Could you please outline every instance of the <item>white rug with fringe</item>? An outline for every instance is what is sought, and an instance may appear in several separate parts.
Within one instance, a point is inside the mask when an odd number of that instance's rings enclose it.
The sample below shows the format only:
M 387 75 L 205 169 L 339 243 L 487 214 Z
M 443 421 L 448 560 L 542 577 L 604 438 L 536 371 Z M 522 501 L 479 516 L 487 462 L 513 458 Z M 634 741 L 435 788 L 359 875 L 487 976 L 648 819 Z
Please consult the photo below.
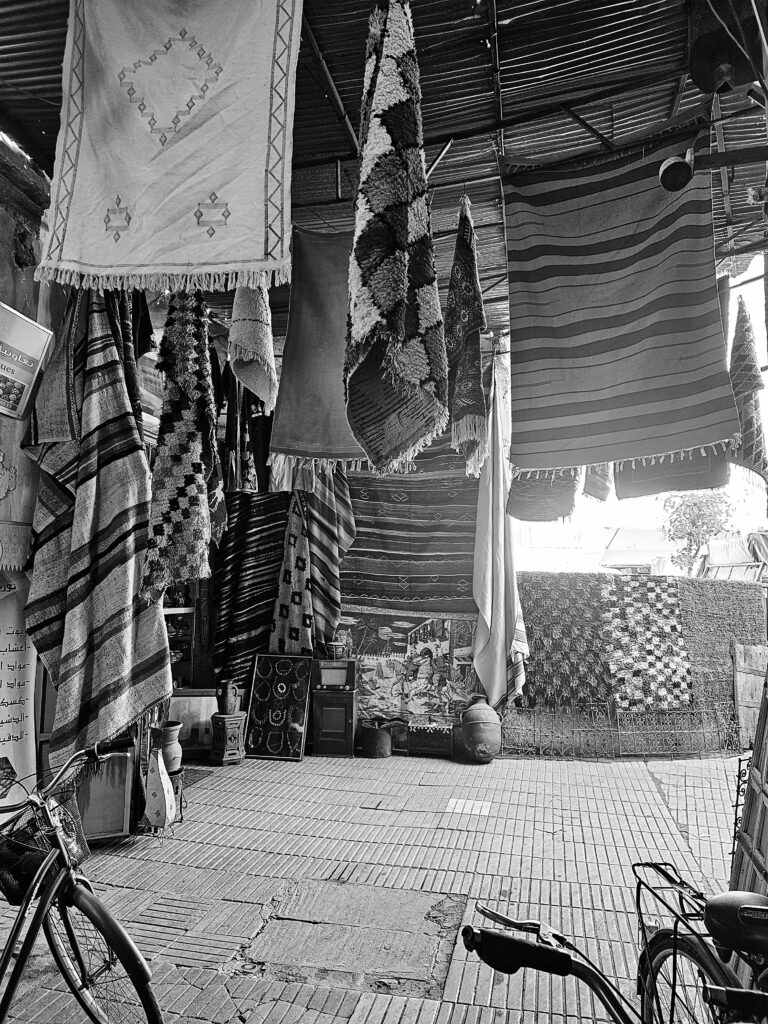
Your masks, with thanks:
M 160 0 L 71 0 L 63 73 L 63 103 L 43 255 L 36 277 L 82 287 L 217 290 L 290 280 L 290 200 L 294 89 L 302 16 L 301 0 Z

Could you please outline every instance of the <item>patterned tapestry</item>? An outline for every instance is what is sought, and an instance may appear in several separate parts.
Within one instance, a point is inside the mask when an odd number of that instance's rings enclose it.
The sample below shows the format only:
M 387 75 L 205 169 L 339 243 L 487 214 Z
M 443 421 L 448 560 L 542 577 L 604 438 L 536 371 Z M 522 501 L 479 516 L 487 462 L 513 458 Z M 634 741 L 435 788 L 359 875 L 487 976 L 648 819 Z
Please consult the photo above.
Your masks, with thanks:
M 643 707 L 669 710 L 690 704 L 692 678 L 690 661 L 682 630 L 682 622 L 678 584 L 674 577 L 610 576 L 607 600 L 603 607 L 603 623 L 608 662 L 613 678 L 613 694 L 619 710 L 629 710 Z
M 359 708 L 362 717 L 409 718 L 415 715 L 458 715 L 468 703 L 475 690 L 472 656 L 476 623 L 470 619 L 431 618 L 415 615 L 405 617 L 384 613 L 344 613 L 338 635 L 346 642 L 357 659 Z
M 302 492 L 296 491 L 291 494 L 284 540 L 284 554 L 280 572 L 271 630 L 270 653 L 312 656 L 314 627 L 311 573 L 306 501 Z
M 546 169 L 510 174 L 504 182 L 508 248 L 512 382 L 511 462 L 524 470 L 582 466 L 717 445 L 734 437 L 740 429 L 725 362 L 726 355 L 712 255 L 712 203 L 707 175 L 696 175 L 683 190 L 670 194 L 658 186 L 658 169 L 663 160 L 686 150 L 686 141 L 660 138 L 630 155 L 609 154 L 581 169 Z M 688 145 L 693 147 L 701 120 L 692 122 Z
M 247 711 L 245 738 L 246 757 L 251 757 L 297 761 L 303 760 L 308 718 L 312 659 L 274 655 L 258 655 L 254 666 L 250 693 L 243 699 Z
M 302 18 L 302 0 L 210 0 L 180 3 L 172 0 L 71 0 L 63 70 L 63 96 L 46 237 L 37 278 L 96 289 L 222 290 L 244 284 L 255 289 L 263 280 L 288 281 L 290 273 L 291 174 L 295 78 Z

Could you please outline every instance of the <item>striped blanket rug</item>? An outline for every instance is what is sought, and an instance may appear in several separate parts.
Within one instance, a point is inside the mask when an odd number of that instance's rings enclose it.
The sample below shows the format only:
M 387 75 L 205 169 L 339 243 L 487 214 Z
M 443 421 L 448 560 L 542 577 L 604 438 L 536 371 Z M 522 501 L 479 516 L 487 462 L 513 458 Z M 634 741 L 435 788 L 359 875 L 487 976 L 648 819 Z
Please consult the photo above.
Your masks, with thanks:
M 342 561 L 355 538 L 356 530 L 346 473 L 340 464 L 332 474 L 323 470 L 317 473 L 315 491 L 305 493 L 309 542 L 315 641 L 322 644 L 333 639 L 341 614 L 341 591 L 340 570 Z
M 663 159 L 686 150 L 686 142 L 648 143 L 642 154 L 612 158 L 581 170 L 541 170 L 506 177 L 504 184 L 508 242 L 512 387 L 512 462 L 522 470 L 551 469 L 646 457 L 715 445 L 733 438 L 740 428 L 727 373 L 713 259 L 713 236 L 709 174 L 697 174 L 686 188 L 674 195 L 660 188 L 657 172 Z
M 217 609 L 214 648 L 214 667 L 218 680 L 233 680 L 238 686 L 245 687 L 249 681 L 254 655 L 268 650 L 280 569 L 283 557 L 289 494 L 236 491 L 227 493 L 228 528 L 222 539 L 216 554 L 214 578 L 214 598 Z
M 27 630 L 58 691 L 50 748 L 52 765 L 60 763 L 75 750 L 117 734 L 172 692 L 170 660 L 165 624 L 159 604 L 140 598 L 140 583 L 148 533 L 150 497 L 149 470 L 128 387 L 136 376 L 133 340 L 125 325 L 131 318 L 120 315 L 118 293 L 99 294 L 86 290 L 72 295 L 56 348 L 37 397 L 26 451 L 40 466 L 40 488 L 33 524 L 33 570 L 27 609 Z
M 479 480 L 466 477 L 464 459 L 452 449 L 448 430 L 416 459 L 416 472 L 401 476 L 380 476 L 365 472 L 349 472 L 349 484 L 357 535 L 342 564 L 342 588 L 344 611 L 392 611 L 433 613 L 453 618 L 476 617 L 477 611 L 472 595 L 475 533 Z

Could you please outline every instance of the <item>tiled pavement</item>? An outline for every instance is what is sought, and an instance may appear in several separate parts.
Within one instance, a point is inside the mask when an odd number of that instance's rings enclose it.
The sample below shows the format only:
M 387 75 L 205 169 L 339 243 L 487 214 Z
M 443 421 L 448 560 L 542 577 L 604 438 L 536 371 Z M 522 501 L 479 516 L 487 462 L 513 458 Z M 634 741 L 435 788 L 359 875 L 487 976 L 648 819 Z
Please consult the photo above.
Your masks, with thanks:
M 347 1024 L 564 1024 L 605 1019 L 588 994 L 570 981 L 523 972 L 513 977 L 496 974 L 465 951 L 457 934 L 460 924 L 480 921 L 473 905 L 478 898 L 514 915 L 542 917 L 575 938 L 631 996 L 638 947 L 630 863 L 637 859 L 668 859 L 707 890 L 726 887 L 736 759 L 601 761 L 500 760 L 486 766 L 413 758 L 362 760 L 308 758 L 301 763 L 253 761 L 214 770 L 188 789 L 184 821 L 167 838 L 143 837 L 101 849 L 85 867 L 99 891 L 151 962 L 154 987 L 168 1024 Z M 85 1018 L 62 987 L 41 948 L 33 977 L 16 1003 L 14 1021 L 29 1024 L 72 1024 Z

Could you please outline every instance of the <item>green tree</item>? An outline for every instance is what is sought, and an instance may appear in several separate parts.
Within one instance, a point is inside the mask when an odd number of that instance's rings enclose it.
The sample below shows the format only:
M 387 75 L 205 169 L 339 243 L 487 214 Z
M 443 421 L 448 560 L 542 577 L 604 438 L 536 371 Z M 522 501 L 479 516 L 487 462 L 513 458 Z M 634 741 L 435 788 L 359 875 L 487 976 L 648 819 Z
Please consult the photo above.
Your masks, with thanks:
M 664 502 L 666 517 L 664 528 L 665 535 L 672 541 L 681 545 L 677 555 L 673 556 L 673 562 L 691 575 L 703 547 L 712 538 L 726 529 L 732 512 L 731 506 L 726 496 L 721 491 L 707 490 L 688 492 L 667 497 Z

